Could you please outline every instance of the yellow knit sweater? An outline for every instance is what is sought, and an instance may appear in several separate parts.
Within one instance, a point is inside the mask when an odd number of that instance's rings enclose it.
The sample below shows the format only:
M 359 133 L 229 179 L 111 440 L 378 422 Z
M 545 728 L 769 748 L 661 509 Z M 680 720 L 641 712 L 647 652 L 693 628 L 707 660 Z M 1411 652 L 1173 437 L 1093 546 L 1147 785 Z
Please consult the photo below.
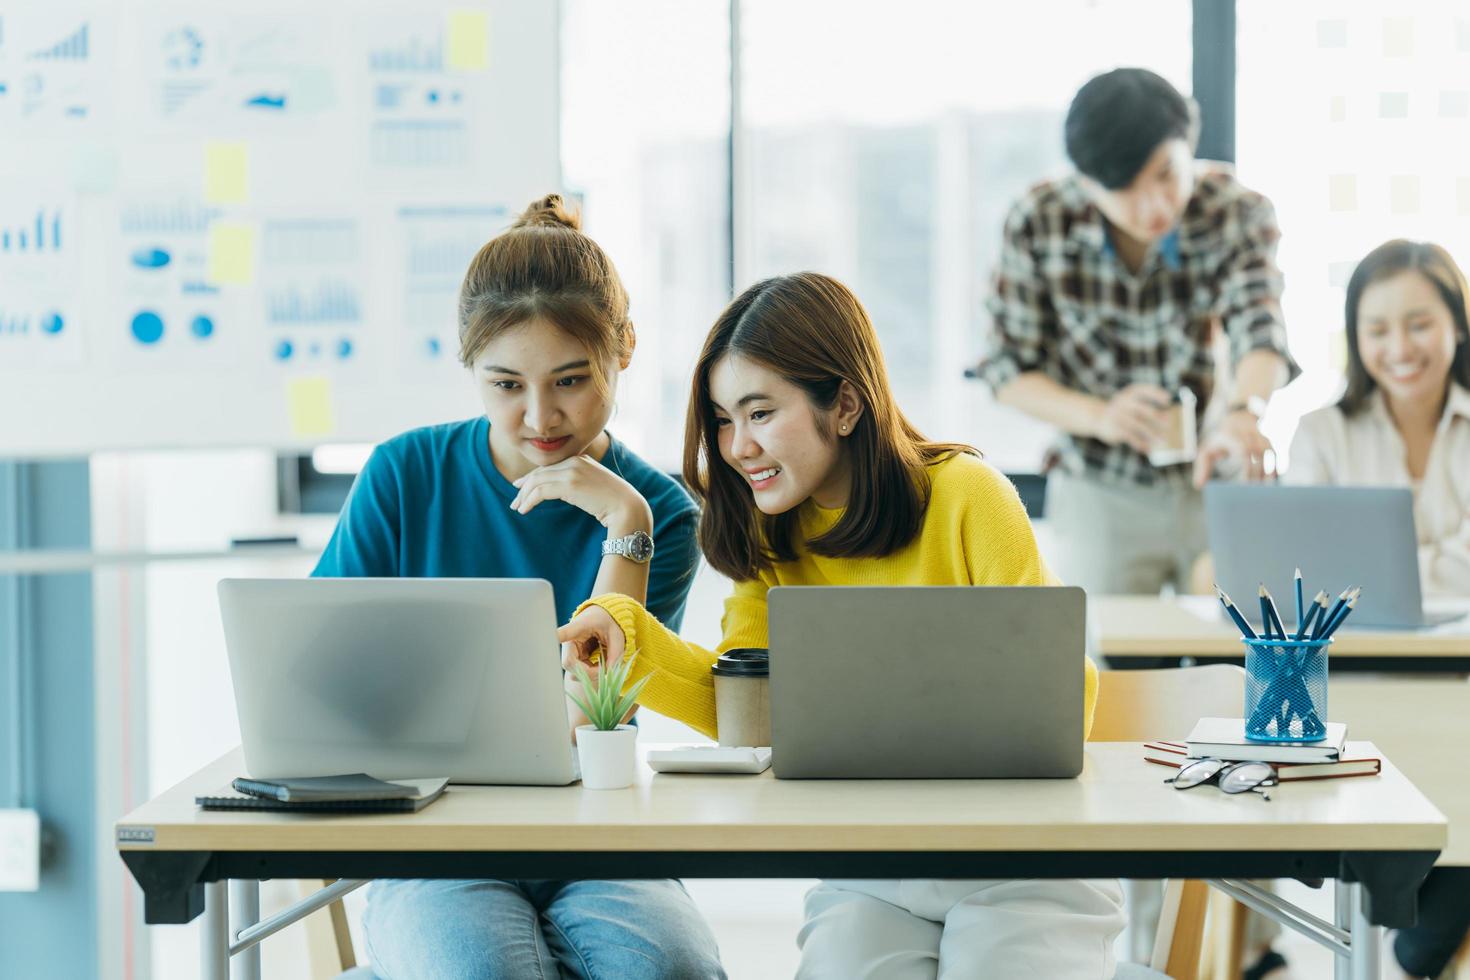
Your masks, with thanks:
M 1060 584 L 1041 559 L 1025 510 L 1012 484 L 1000 472 L 972 455 L 958 455 L 930 467 L 931 496 L 919 534 L 903 549 L 882 558 L 843 558 L 814 555 L 801 550 L 794 561 L 779 563 L 756 579 L 737 583 L 725 605 L 720 646 L 713 652 L 681 639 L 627 595 L 609 594 L 590 599 L 577 610 L 598 604 L 614 618 L 625 634 L 625 655 L 633 657 L 629 681 L 652 675 L 638 700 L 649 708 L 683 722 L 713 738 L 717 733 L 712 667 L 719 653 L 737 647 L 768 647 L 767 590 L 778 585 L 920 586 L 1032 586 Z M 799 514 L 804 535 L 809 540 L 835 525 L 842 511 L 821 509 L 808 499 Z M 1096 665 L 1085 659 L 1085 733 L 1090 732 L 1098 687 Z

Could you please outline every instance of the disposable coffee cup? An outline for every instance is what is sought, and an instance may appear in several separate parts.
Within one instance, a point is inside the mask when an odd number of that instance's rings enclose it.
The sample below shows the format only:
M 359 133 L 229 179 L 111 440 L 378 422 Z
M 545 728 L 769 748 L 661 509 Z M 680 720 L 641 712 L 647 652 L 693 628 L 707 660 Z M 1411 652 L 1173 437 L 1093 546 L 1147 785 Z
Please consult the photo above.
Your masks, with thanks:
M 1165 432 L 1163 437 L 1155 442 L 1148 455 L 1150 463 L 1155 466 L 1164 466 L 1192 462 L 1197 454 L 1197 423 L 1196 418 L 1197 398 L 1189 388 L 1180 388 L 1174 402 L 1165 409 Z
M 715 690 L 719 746 L 770 746 L 769 651 L 764 648 L 738 648 L 721 654 L 712 669 Z

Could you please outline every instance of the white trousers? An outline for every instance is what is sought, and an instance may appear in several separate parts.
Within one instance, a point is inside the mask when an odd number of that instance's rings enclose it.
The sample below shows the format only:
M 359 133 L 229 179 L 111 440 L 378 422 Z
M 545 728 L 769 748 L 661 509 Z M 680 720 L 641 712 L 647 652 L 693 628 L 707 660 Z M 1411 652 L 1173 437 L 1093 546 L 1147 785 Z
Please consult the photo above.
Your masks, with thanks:
M 798 980 L 1107 980 L 1115 971 L 1113 944 L 1125 924 L 1122 893 L 1117 880 L 917 880 L 823 881 L 812 889 L 805 898 L 805 921 L 797 937 L 801 953 Z

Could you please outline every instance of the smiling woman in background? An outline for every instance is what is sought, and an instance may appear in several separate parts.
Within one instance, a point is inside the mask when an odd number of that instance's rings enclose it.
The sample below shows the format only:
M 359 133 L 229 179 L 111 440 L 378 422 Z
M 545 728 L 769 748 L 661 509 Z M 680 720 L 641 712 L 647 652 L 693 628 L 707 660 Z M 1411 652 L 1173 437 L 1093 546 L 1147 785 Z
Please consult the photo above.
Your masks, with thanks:
M 1305 416 L 1292 443 L 1287 481 L 1295 483 L 1410 486 L 1413 491 L 1422 585 L 1428 594 L 1470 596 L 1470 349 L 1466 278 L 1446 250 L 1435 244 L 1395 240 L 1377 247 L 1359 263 L 1349 282 L 1346 301 L 1347 389 L 1338 403 Z M 1436 868 L 1420 888 L 1418 925 L 1400 931 L 1394 943 L 1394 954 L 1407 977 L 1435 977 L 1443 971 L 1470 926 L 1470 869 Z
M 1470 595 L 1470 353 L 1466 279 L 1446 250 L 1435 244 L 1396 240 L 1380 245 L 1359 263 L 1349 282 L 1346 301 L 1347 389 L 1338 403 L 1304 416 L 1291 447 L 1288 482 L 1304 484 L 1383 485 L 1412 487 L 1422 582 L 1427 594 Z

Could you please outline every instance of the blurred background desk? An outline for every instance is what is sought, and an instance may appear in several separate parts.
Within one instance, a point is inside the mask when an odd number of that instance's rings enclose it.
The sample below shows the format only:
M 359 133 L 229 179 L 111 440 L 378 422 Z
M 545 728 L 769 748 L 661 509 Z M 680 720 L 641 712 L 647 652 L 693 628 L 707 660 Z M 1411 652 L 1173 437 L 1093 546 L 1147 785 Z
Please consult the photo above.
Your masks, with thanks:
M 1166 665 L 1159 662 L 1190 658 L 1196 662 L 1243 661 L 1244 651 L 1238 631 L 1223 615 L 1220 604 L 1213 596 L 1089 596 L 1089 614 L 1100 643 L 1099 650 L 1113 668 Z M 1470 618 L 1462 618 L 1436 627 L 1416 630 L 1374 630 L 1345 626 L 1333 639 L 1329 661 L 1333 669 L 1374 670 L 1400 672 L 1470 673 Z M 1430 608 L 1470 612 L 1470 602 L 1431 603 Z

